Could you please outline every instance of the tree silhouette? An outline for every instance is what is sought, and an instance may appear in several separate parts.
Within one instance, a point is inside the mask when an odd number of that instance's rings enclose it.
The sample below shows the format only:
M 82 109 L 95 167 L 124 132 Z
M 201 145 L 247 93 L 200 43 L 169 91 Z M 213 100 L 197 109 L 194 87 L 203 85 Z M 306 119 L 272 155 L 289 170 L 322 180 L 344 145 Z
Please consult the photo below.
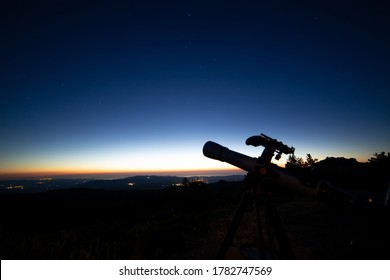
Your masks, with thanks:
M 287 163 L 286 165 L 297 167 L 305 168 L 306 167 L 311 167 L 318 162 L 318 159 L 313 159 L 311 155 L 312 154 L 306 154 L 306 161 L 304 161 L 301 157 L 297 157 L 294 155 L 289 155 L 288 160 L 287 158 Z
M 388 152 L 386 156 L 385 152 L 381 152 L 379 153 L 373 153 L 374 157 L 372 157 L 369 159 L 368 160 L 369 163 L 378 164 L 389 164 L 390 158 L 390 152 Z
M 385 152 L 381 152 L 379 153 L 374 153 L 374 157 L 372 157 L 368 160 L 371 172 L 375 176 L 379 178 L 382 178 L 383 181 L 388 183 L 389 185 L 390 183 L 390 171 L 389 173 L 390 167 L 390 152 L 386 154 Z
M 310 167 L 314 165 L 318 162 L 318 159 L 313 159 L 311 155 L 312 154 L 306 154 L 306 158 L 305 167 Z

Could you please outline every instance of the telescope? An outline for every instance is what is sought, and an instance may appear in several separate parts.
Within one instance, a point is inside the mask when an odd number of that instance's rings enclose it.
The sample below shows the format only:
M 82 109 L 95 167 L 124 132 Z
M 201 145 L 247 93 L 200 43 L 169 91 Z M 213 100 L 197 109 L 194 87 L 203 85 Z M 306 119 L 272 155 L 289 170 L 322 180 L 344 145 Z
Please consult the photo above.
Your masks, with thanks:
M 290 245 L 282 224 L 274 207 L 270 200 L 271 196 L 270 187 L 279 187 L 308 195 L 316 194 L 314 190 L 301 184 L 298 179 L 287 173 L 284 169 L 270 163 L 274 155 L 277 152 L 275 159 L 280 159 L 282 153 L 288 154 L 294 152 L 294 148 L 286 145 L 264 134 L 254 136 L 250 137 L 246 140 L 246 145 L 259 146 L 265 146 L 264 150 L 260 157 L 254 158 L 229 149 L 217 143 L 210 141 L 206 142 L 203 147 L 203 153 L 206 157 L 228 163 L 248 172 L 247 180 L 251 189 L 243 192 L 240 202 L 234 214 L 231 224 L 221 245 L 221 246 L 216 258 L 223 259 L 232 245 L 237 231 L 241 223 L 248 205 L 254 205 L 254 214 L 256 218 L 257 230 L 257 234 L 256 249 L 240 245 L 240 251 L 243 256 L 247 258 L 264 259 L 270 257 L 288 259 L 294 258 L 294 254 Z
M 261 176 L 264 178 L 265 182 L 282 187 L 285 187 L 299 192 L 305 194 L 315 194 L 315 190 L 308 187 L 300 183 L 300 181 L 292 175 L 288 174 L 284 169 L 272 164 L 270 162 L 275 152 L 277 152 L 276 159 L 279 159 L 282 153 L 294 153 L 294 147 L 289 147 L 280 142 L 265 135 L 261 134 L 260 136 L 253 136 L 247 139 L 247 145 L 260 146 L 258 145 L 266 146 L 262 154 L 259 158 L 254 158 L 229 149 L 217 143 L 210 141 L 206 142 L 203 147 L 203 153 L 206 157 L 228 163 L 246 171 L 251 174 Z

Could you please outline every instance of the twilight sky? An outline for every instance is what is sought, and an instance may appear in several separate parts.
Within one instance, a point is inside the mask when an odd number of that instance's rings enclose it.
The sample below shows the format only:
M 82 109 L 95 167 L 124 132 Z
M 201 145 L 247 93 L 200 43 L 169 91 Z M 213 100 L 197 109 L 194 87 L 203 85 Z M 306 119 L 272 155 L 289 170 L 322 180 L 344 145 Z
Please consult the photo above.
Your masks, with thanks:
M 4 1 L 0 10 L 1 59 L 0 68 L 0 174 L 32 172 L 157 171 L 227 168 L 231 166 L 203 157 L 202 144 L 210 140 L 251 156 L 259 156 L 263 149 L 245 146 L 245 141 L 249 136 L 264 133 L 296 148 L 296 156 L 305 157 L 306 152 L 319 159 L 329 156 L 353 157 L 364 162 L 376 152 L 390 152 L 390 10 L 384 1 L 357 1 L 298 1 L 210 1 Z

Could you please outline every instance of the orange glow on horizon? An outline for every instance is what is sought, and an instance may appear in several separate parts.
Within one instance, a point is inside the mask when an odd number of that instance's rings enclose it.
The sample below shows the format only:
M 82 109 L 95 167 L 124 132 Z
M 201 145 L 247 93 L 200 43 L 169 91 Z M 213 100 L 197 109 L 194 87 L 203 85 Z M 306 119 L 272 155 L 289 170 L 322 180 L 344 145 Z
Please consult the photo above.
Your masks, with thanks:
M 8 172 L 0 172 L 0 179 L 25 178 L 50 177 L 67 177 L 108 175 L 112 175 L 119 178 L 122 174 L 125 178 L 126 176 L 147 175 L 161 175 L 182 176 L 201 175 L 206 176 L 236 174 L 245 173 L 242 169 L 232 167 L 233 168 L 226 168 L 222 169 L 220 168 L 198 169 L 184 170 L 186 169 L 178 170 L 168 170 L 170 169 L 162 170 L 90 170 L 86 169 L 82 170 L 32 170 L 24 172 L 20 171 Z

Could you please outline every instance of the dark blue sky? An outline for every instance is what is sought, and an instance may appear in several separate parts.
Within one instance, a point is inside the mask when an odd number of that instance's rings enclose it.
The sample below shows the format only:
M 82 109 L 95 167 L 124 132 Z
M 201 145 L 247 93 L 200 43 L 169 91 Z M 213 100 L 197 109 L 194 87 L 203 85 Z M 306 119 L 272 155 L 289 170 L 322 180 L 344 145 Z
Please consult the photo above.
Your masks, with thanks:
M 40 171 L 66 171 L 163 170 L 223 168 L 229 166 L 206 158 L 202 154 L 202 146 L 208 139 L 255 157 L 261 154 L 261 149 L 245 146 L 246 137 L 261 133 L 265 133 L 295 147 L 297 156 L 305 157 L 306 152 L 319 159 L 329 156 L 355 157 L 363 162 L 376 152 L 390 151 L 390 70 L 390 25 L 389 8 L 384 1 L 367 1 L 363 4 L 352 1 L 301 1 L 295 4 L 288 1 L 5 1 L 0 13 L 1 50 L 0 173 Z

